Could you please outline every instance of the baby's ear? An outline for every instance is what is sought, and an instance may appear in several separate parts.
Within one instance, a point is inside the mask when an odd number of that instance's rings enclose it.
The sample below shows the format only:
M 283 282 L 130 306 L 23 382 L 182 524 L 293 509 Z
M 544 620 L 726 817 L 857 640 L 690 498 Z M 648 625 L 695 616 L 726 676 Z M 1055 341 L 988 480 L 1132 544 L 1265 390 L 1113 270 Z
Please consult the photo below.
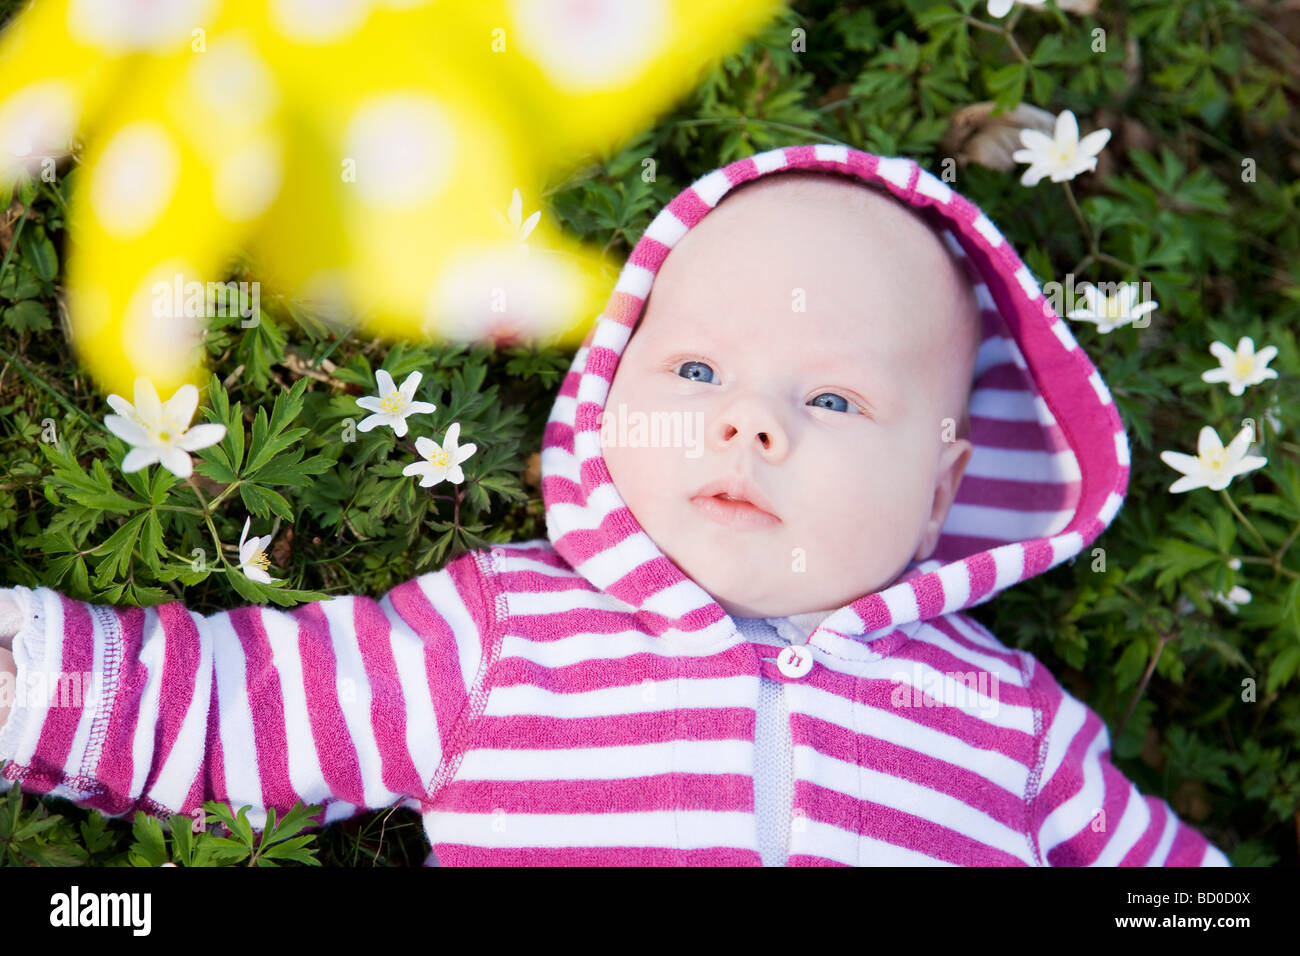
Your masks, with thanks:
M 973 444 L 968 439 L 958 438 L 944 444 L 939 463 L 931 514 L 914 558 L 919 561 L 927 559 L 935 548 L 942 528 L 957 492 L 966 467 L 973 451 Z

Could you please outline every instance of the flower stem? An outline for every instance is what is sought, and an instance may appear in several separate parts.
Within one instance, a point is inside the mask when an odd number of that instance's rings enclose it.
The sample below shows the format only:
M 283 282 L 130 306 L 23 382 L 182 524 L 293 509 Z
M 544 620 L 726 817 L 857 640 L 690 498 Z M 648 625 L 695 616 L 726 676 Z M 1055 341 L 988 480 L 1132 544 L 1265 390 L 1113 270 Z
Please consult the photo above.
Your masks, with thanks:
M 1273 553 L 1260 533 L 1238 508 L 1225 488 L 1219 491 L 1232 511 L 1250 531 L 1259 544 L 1262 550 L 1271 556 L 1274 567 L 1278 566 L 1277 556 Z

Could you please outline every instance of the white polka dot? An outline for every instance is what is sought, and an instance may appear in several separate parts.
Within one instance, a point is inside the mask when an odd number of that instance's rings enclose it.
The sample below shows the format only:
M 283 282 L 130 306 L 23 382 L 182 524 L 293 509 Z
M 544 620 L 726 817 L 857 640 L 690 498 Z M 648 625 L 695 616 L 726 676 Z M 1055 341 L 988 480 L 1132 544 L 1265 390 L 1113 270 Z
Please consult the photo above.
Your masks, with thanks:
M 175 147 L 165 130 L 156 123 L 140 121 L 124 127 L 114 135 L 95 164 L 91 175 L 90 202 L 105 231 L 118 238 L 131 238 L 144 232 L 154 223 L 171 198 L 179 173 L 180 160 Z
M 213 186 L 213 198 L 219 212 L 231 220 L 241 221 L 253 218 L 265 210 L 278 195 L 281 184 L 281 163 L 278 146 L 267 138 L 259 138 L 238 146 L 219 159 Z
M 460 250 L 450 256 L 431 289 L 424 324 L 429 335 L 459 341 L 481 340 L 495 333 L 513 332 L 526 337 L 544 336 L 561 328 L 571 319 L 580 304 L 581 278 L 572 268 L 543 255 L 520 256 L 512 244 L 480 244 Z
M 271 7 L 272 20 L 277 30 L 290 39 L 302 43 L 314 44 L 336 41 L 356 30 L 365 20 L 369 13 L 370 0 L 273 0 Z
M 253 125 L 262 122 L 275 106 L 277 95 L 272 75 L 250 38 L 241 34 L 228 34 L 212 39 L 208 45 L 208 52 L 193 57 L 189 70 L 190 87 L 195 98 L 217 114 L 221 122 Z
M 213 0 L 71 0 L 68 10 L 68 29 L 71 36 L 83 44 L 116 53 L 139 51 L 165 52 L 191 46 L 193 29 L 204 27 L 213 11 Z
M 203 308 L 199 309 L 193 298 L 194 287 L 186 288 L 189 283 L 202 282 L 199 271 L 183 260 L 172 260 L 156 265 L 137 287 L 129 302 L 122 324 L 122 345 L 135 373 L 157 380 L 173 378 L 182 370 L 198 364 L 203 358 L 202 332 L 205 324 L 206 286 L 204 281 Z M 177 274 L 180 287 L 177 293 Z
M 537 62 L 553 84 L 565 92 L 578 93 L 623 85 L 643 71 L 656 52 L 663 48 L 671 31 L 670 12 L 663 0 L 510 0 L 509 11 L 516 29 L 507 32 L 507 42 L 512 38 L 525 55 Z
M 378 206 L 397 207 L 431 198 L 444 188 L 453 168 L 457 140 L 454 123 L 448 113 L 430 97 L 413 94 L 393 94 L 364 104 L 354 116 L 345 136 L 345 157 L 355 160 L 356 187 L 366 201 Z
M 21 165 L 31 171 L 44 155 L 58 155 L 68 151 L 68 143 L 74 133 L 78 112 L 77 98 L 73 90 L 67 83 L 57 80 L 43 80 L 24 87 L 0 101 L 0 169 Z

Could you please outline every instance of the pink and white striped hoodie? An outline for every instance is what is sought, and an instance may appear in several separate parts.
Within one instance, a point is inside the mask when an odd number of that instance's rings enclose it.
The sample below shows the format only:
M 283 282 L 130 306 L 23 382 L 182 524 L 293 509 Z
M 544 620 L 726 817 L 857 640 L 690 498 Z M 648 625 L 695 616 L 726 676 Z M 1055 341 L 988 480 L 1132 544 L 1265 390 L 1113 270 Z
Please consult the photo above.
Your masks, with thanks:
M 247 606 L 204 617 L 176 602 L 144 610 L 88 605 L 46 588 L 13 589 L 25 616 L 14 646 L 21 686 L 52 674 L 91 674 L 92 692 L 73 702 L 27 700 L 0 732 L 6 778 L 116 814 L 189 812 L 205 799 L 252 805 L 254 822 L 299 800 L 324 805 L 326 821 L 397 803 L 421 812 L 437 864 L 629 864 L 760 865 L 755 799 L 756 727 L 762 678 L 780 683 L 788 711 L 787 865 L 1228 865 L 1227 857 L 1156 798 L 1144 796 L 1111 765 L 1108 729 L 1030 654 L 1008 648 L 963 611 L 1080 554 L 1115 518 L 1127 487 L 1130 449 L 1105 383 L 1009 244 L 975 205 L 908 159 L 880 157 L 840 146 L 807 145 L 766 152 L 713 171 L 684 190 L 654 219 L 629 257 L 606 309 L 575 356 L 547 424 L 541 463 L 549 538 L 466 554 L 375 599 L 354 595 L 285 610 Z M 938 227 L 970 272 L 985 322 L 970 404 L 973 453 L 934 554 L 898 581 L 827 615 L 796 651 L 813 659 L 805 674 L 741 634 L 735 622 L 647 536 L 615 490 L 600 447 L 601 412 L 620 356 L 668 251 L 737 183 L 794 168 L 838 171 L 883 185 Z

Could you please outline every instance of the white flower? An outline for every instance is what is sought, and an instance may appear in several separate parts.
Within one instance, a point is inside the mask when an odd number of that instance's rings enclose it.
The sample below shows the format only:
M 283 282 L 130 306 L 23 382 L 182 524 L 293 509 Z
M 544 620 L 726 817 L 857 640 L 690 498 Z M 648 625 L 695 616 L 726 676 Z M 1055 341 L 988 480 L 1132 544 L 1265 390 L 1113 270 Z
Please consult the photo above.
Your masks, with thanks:
M 239 545 L 240 567 L 248 578 L 266 584 L 272 583 L 272 579 L 267 572 L 269 565 L 269 559 L 265 552 L 272 540 L 271 535 L 260 537 L 255 536 L 246 541 L 252 518 L 248 516 L 242 531 Z
M 1106 296 L 1094 285 L 1086 283 L 1079 287 L 1086 299 L 1086 308 L 1070 310 L 1066 316 L 1072 320 L 1097 322 L 1099 332 L 1104 334 L 1135 321 L 1158 307 L 1158 303 L 1153 300 L 1137 304 L 1139 293 L 1137 283 L 1123 283 L 1114 296 Z
M 118 414 L 105 416 L 105 425 L 113 433 L 133 447 L 122 461 L 123 473 L 132 473 L 158 461 L 179 478 L 188 478 L 192 472 L 192 461 L 187 453 L 219 443 L 225 435 L 226 427 L 220 424 L 200 424 L 191 428 L 189 424 L 197 407 L 198 389 L 192 384 L 183 384 L 165 404 L 161 403 L 151 380 L 141 377 L 134 382 L 135 407 L 119 395 L 110 394 L 106 400 Z
M 390 425 L 398 437 L 404 437 L 407 432 L 406 417 L 413 414 L 432 412 L 437 408 L 434 404 L 412 400 L 423 375 L 419 371 L 411 372 L 398 391 L 390 374 L 382 368 L 376 374 L 380 392 L 379 397 L 367 396 L 357 399 L 356 403 L 364 409 L 375 413 L 362 420 L 357 426 L 358 431 L 366 432 L 379 425 Z
M 1252 596 L 1248 590 L 1240 586 L 1234 586 L 1226 597 L 1221 592 L 1213 594 L 1212 599 L 1224 606 L 1233 613 L 1237 613 L 1237 605 L 1251 602 Z M 1209 595 L 1208 591 L 1204 592 Z
M 1242 567 L 1242 563 L 1240 559 L 1234 557 L 1227 562 L 1229 568 L 1234 570 L 1238 570 Z
M 1096 156 L 1111 136 L 1111 131 L 1105 128 L 1092 132 L 1080 141 L 1076 119 L 1072 111 L 1066 110 L 1057 116 L 1052 138 L 1035 129 L 1022 129 L 1020 138 L 1023 148 L 1012 154 L 1014 161 L 1029 163 L 1029 167 L 1023 174 L 1020 181 L 1024 186 L 1034 186 L 1046 175 L 1054 182 L 1068 181 L 1083 172 L 1095 170 L 1097 162 Z
M 432 487 L 445 479 L 453 483 L 459 483 L 465 480 L 460 464 L 469 458 L 478 448 L 473 442 L 460 447 L 457 442 L 460 428 L 459 422 L 453 422 L 448 429 L 444 442 L 441 447 L 431 439 L 423 436 L 415 440 L 416 449 L 425 460 L 407 465 L 401 474 L 408 476 L 421 476 L 420 487 Z
M 988 5 L 988 11 L 989 15 L 995 18 L 1004 18 L 1010 11 L 1017 0 L 989 0 Z M 1040 7 L 1044 4 L 1045 0 L 1018 0 L 1022 5 L 1036 7 Z
M 497 211 L 498 218 L 519 244 L 523 254 L 528 255 L 527 239 L 538 223 L 541 214 L 540 210 L 533 212 L 526 220 L 522 220 L 522 199 L 519 189 L 514 188 L 512 198 L 508 211 L 508 217 Z
M 1241 337 L 1235 352 L 1222 342 L 1216 341 L 1209 346 L 1209 350 L 1221 362 L 1221 367 L 1204 372 L 1201 380 L 1211 383 L 1229 382 L 1229 391 L 1235 396 L 1242 395 L 1245 388 L 1278 376 L 1277 371 L 1266 367 L 1279 350 L 1274 346 L 1268 346 L 1256 353 L 1252 337 Z
M 1235 476 L 1261 467 L 1267 463 L 1267 458 L 1246 455 L 1251 442 L 1251 428 L 1245 427 L 1234 437 L 1226 450 L 1215 430 L 1209 426 L 1204 426 L 1199 433 L 1197 457 L 1171 451 L 1162 451 L 1159 458 L 1171 467 L 1185 475 L 1167 489 L 1172 493 L 1178 493 L 1205 486 L 1213 490 L 1223 490 Z

